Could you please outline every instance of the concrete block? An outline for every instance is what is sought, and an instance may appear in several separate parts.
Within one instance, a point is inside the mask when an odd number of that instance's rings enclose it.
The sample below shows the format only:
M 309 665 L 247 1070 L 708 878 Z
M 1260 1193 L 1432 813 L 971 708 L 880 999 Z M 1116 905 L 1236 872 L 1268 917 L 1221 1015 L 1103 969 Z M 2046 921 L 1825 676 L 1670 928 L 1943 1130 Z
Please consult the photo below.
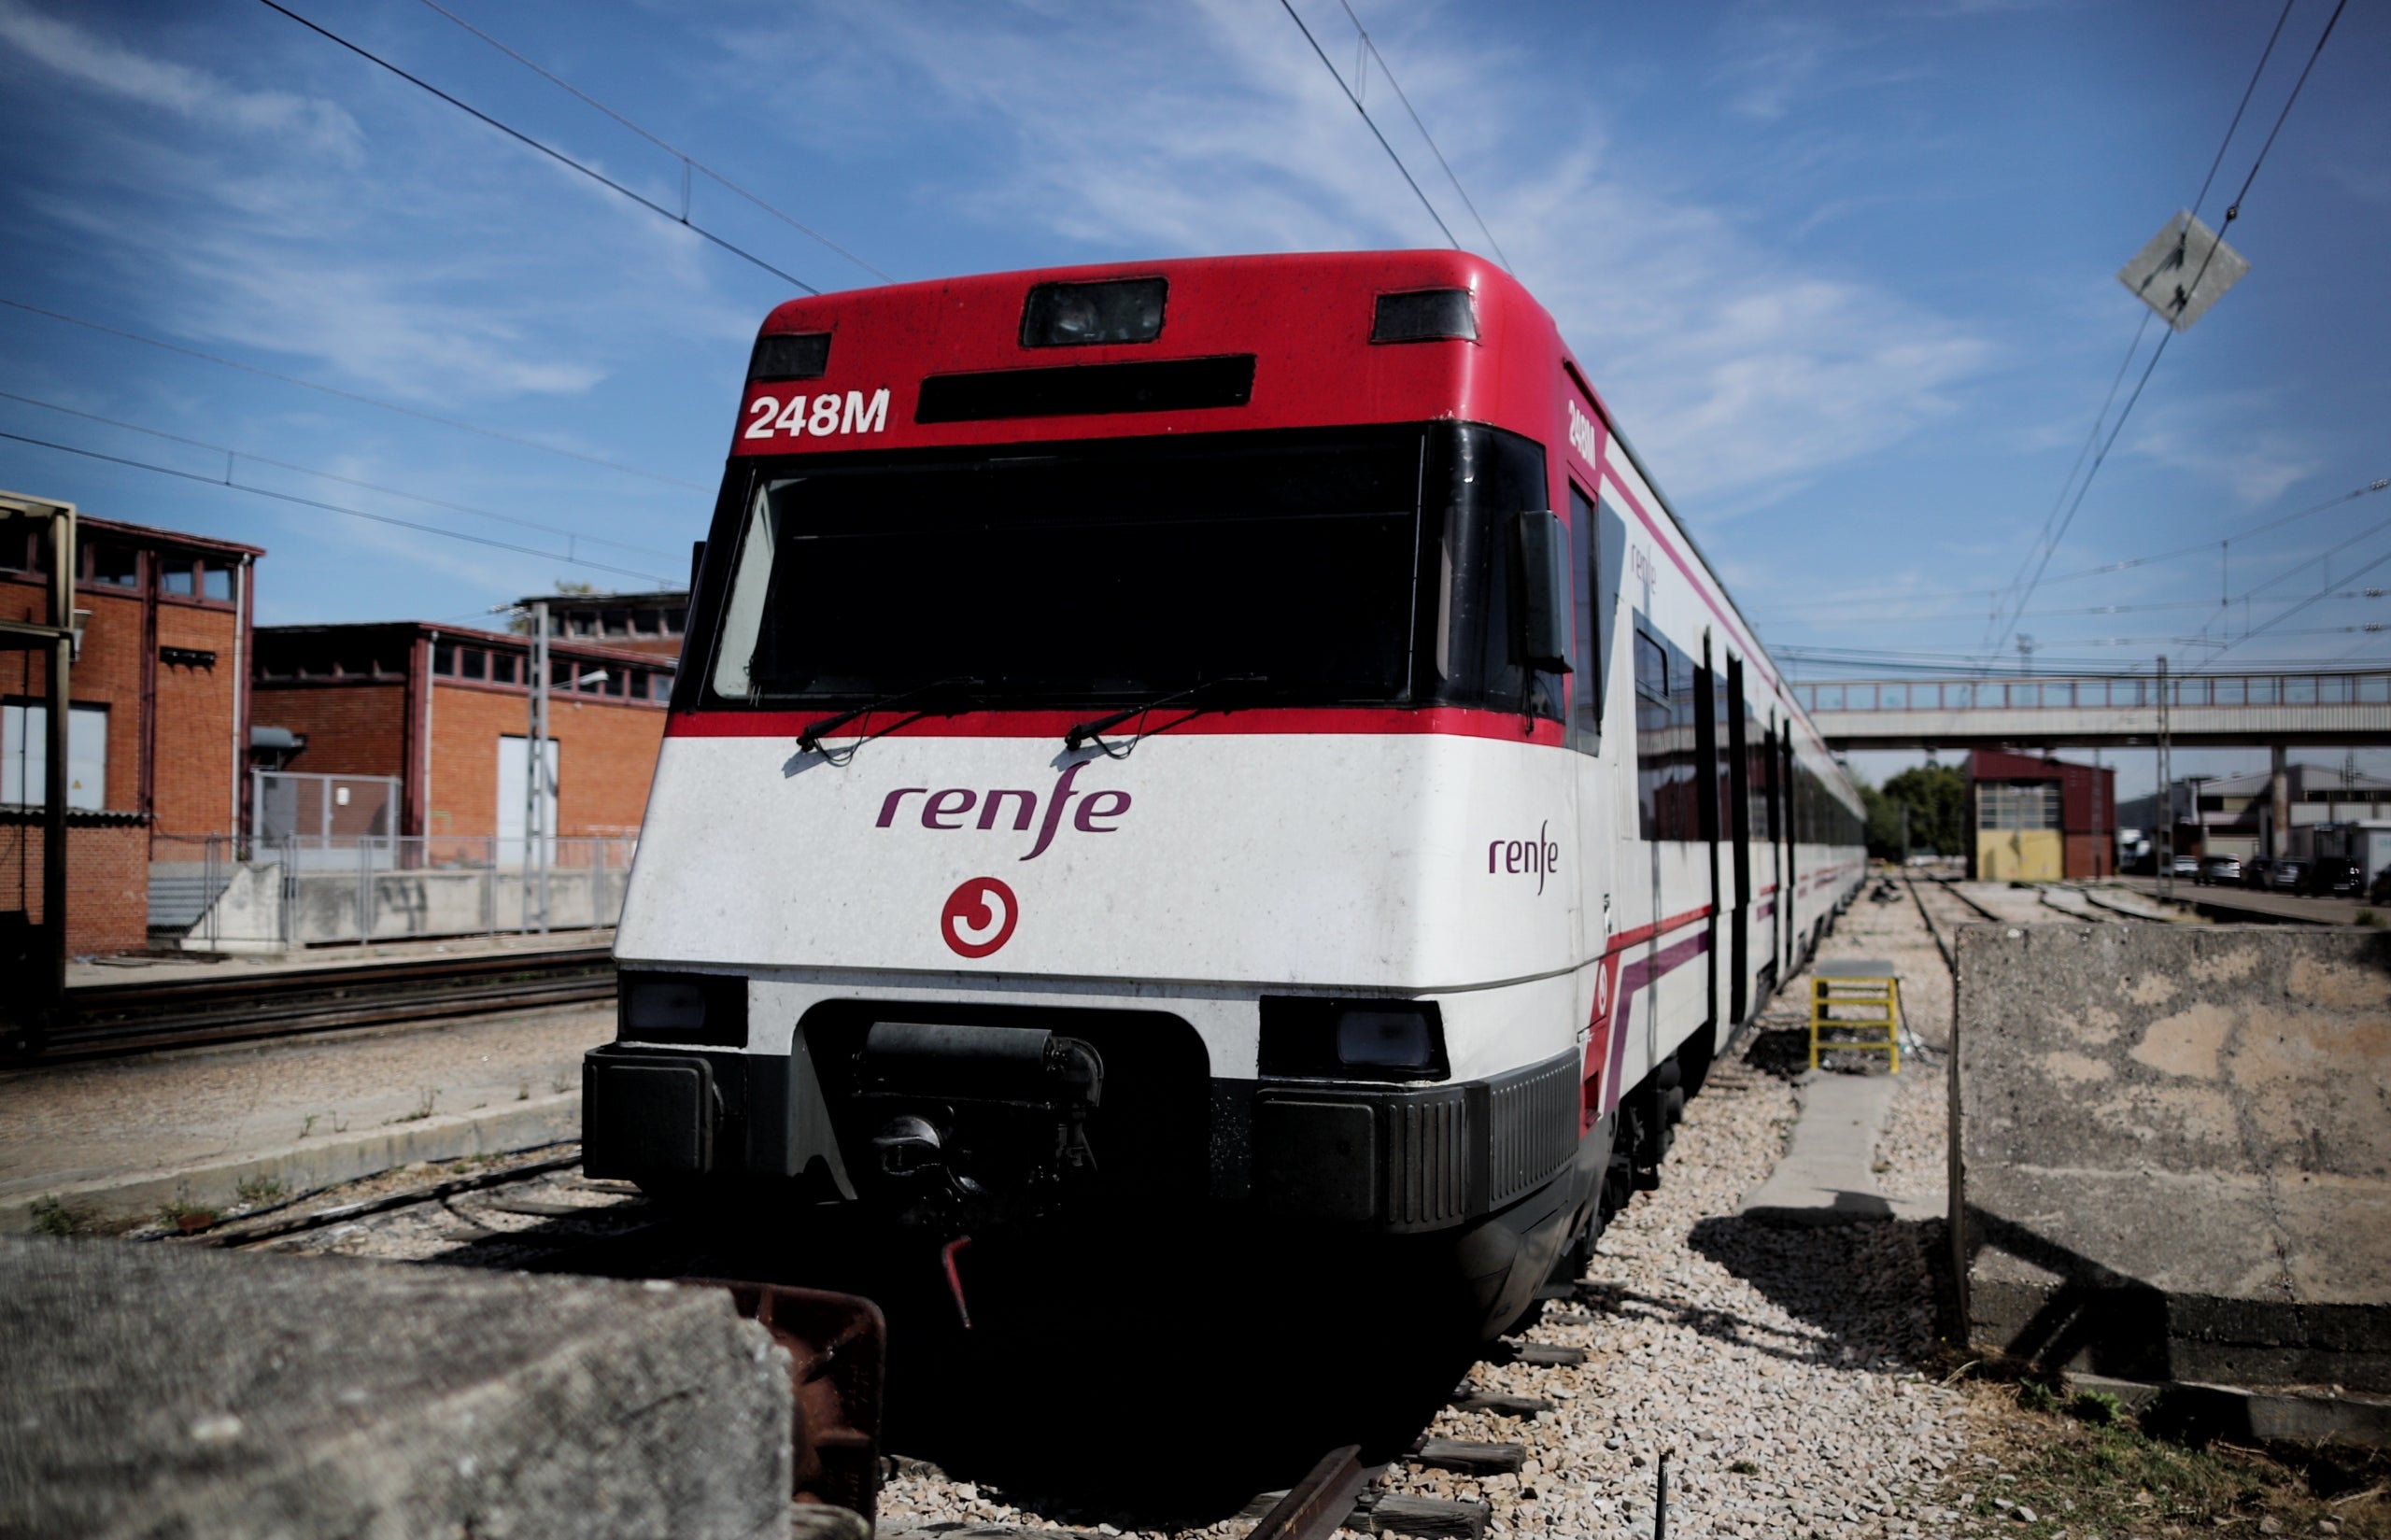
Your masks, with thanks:
M 290 1194 L 311 1193 L 418 1163 L 511 1153 L 574 1141 L 581 1136 L 580 1094 L 577 1088 L 559 1095 L 460 1113 L 437 1113 L 428 1118 L 340 1134 L 330 1134 L 162 1170 L 123 1173 L 0 1197 L 0 1235 L 32 1230 L 35 1203 L 53 1198 L 103 1225 L 154 1218 L 170 1200 L 225 1212 L 238 1203 L 243 1183 L 270 1180 Z
M 217 1252 L 176 1246 L 0 1236 L 0 1533 L 57 1537 L 418 1536 L 785 1536 L 789 1531 L 793 1407 L 787 1357 L 718 1290 Z
M 2370 930 L 2104 925 L 1966 925 L 1958 932 L 1957 1048 L 1952 1062 L 1956 1161 L 1951 1229 L 1974 1339 L 2041 1362 L 2138 1380 L 2340 1384 L 2365 1391 L 2391 1390 L 2391 938 Z

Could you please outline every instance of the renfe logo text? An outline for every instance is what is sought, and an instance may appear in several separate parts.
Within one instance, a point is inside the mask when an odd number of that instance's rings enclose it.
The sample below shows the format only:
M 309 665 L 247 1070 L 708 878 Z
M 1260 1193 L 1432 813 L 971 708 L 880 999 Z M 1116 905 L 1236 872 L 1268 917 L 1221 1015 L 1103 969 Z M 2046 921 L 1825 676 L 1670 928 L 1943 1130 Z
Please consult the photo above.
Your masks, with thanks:
M 1533 841 L 1492 841 L 1489 847 L 1489 872 L 1514 875 L 1533 874 L 1537 878 L 1536 891 L 1540 895 L 1544 890 L 1547 878 L 1557 869 L 1560 852 L 1558 844 L 1549 841 L 1549 822 L 1540 825 L 1538 837 Z
M 1084 761 L 1067 766 L 1044 799 L 1043 817 L 1040 818 L 1040 794 L 1022 789 L 994 789 L 983 792 L 964 788 L 899 787 L 886 794 L 875 827 L 892 827 L 909 797 L 922 797 L 918 820 L 923 828 L 940 830 L 993 829 L 1009 815 L 1012 830 L 1025 833 L 1037 824 L 1036 842 L 1021 861 L 1033 860 L 1045 852 L 1061 826 L 1067 804 L 1076 798 L 1079 805 L 1071 811 L 1071 827 L 1085 834 L 1107 834 L 1118 831 L 1117 820 L 1127 812 L 1133 799 L 1128 792 L 1110 789 L 1080 794 L 1072 788 L 1076 778 L 1086 766 Z M 977 808 L 976 819 L 966 822 Z

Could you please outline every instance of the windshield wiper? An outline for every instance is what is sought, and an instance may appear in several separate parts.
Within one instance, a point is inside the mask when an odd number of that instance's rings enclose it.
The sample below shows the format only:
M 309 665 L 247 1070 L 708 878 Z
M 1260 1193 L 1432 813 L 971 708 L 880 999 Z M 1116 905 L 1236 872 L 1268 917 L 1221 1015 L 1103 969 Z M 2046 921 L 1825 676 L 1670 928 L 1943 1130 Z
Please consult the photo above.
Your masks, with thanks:
M 823 741 L 828 735 L 860 718 L 892 706 L 934 695 L 957 694 L 967 697 L 983 682 L 978 677 L 958 675 L 940 679 L 907 690 L 882 697 L 864 705 L 809 724 L 798 736 L 797 744 L 801 752 L 821 752 L 829 763 L 842 766 L 861 745 L 932 713 L 917 709 L 876 732 L 869 733 L 840 752 L 826 748 Z
M 1269 682 L 1266 675 L 1249 674 L 1217 678 L 1104 716 L 1077 723 L 1067 730 L 1064 741 L 1067 751 L 1074 751 L 1092 743 L 1111 758 L 1125 758 L 1145 736 L 1173 728 L 1208 712 L 1233 710 L 1237 707 L 1193 703 L 1201 698 L 1231 685 L 1266 686 Z M 1153 710 L 1179 702 L 1190 702 L 1189 711 L 1158 728 L 1147 728 L 1141 719 Z M 1100 734 L 1134 718 L 1140 719 L 1139 730 L 1118 749 L 1102 742 Z

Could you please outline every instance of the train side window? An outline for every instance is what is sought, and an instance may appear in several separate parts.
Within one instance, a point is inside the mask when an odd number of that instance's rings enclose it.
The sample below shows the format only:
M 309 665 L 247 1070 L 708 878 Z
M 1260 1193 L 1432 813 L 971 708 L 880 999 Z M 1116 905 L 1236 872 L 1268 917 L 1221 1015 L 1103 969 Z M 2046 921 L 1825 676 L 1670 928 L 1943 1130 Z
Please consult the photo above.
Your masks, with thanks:
M 1603 637 L 1598 629 L 1596 598 L 1605 568 L 1597 529 L 1596 504 L 1573 484 L 1569 488 L 1569 523 L 1573 550 L 1573 625 L 1576 648 L 1575 673 L 1568 685 L 1571 695 L 1569 741 L 1572 747 L 1586 754 L 1599 754 L 1601 716 L 1605 683 Z M 1603 606 L 1605 619 L 1609 606 Z

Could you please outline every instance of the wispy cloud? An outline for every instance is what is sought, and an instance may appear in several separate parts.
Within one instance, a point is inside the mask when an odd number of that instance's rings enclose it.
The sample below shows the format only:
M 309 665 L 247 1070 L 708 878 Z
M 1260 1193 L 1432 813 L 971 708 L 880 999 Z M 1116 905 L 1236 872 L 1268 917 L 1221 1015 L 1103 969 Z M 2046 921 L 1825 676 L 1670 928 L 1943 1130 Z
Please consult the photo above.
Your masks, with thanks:
M 1992 359 L 1992 346 L 1959 324 L 1860 279 L 1803 269 L 1721 210 L 1646 183 L 1579 102 L 1564 113 L 1519 86 L 1535 76 L 1517 57 L 1461 41 L 1473 35 L 1449 7 L 1372 6 L 1369 22 L 1525 280 L 1554 313 L 1674 495 L 1695 501 L 1689 513 L 1719 516 L 1765 504 L 1803 477 L 1886 445 L 1956 407 L 1955 390 Z M 848 7 L 737 33 L 725 49 L 807 77 L 807 92 L 903 90 L 980 146 L 935 192 L 975 221 L 1045 229 L 1076 256 L 1091 246 L 1128 255 L 1440 244 L 1436 230 L 1279 7 L 1248 0 L 1205 0 L 1176 11 L 1075 12 L 1066 21 L 1031 8 L 912 10 Z M 1332 58 L 1350 53 L 1351 34 L 1339 12 L 1308 7 Z M 1458 230 L 1463 214 L 1415 140 L 1406 154 Z M 1390 132 L 1409 132 L 1384 95 Z M 1436 45 L 1403 46 L 1414 29 Z
M 336 103 L 287 92 L 242 90 L 205 71 L 140 52 L 11 0 L 0 0 L 0 43 L 83 86 L 207 126 L 285 136 L 307 142 L 318 149 L 353 160 L 361 151 L 361 136 L 356 120 Z

